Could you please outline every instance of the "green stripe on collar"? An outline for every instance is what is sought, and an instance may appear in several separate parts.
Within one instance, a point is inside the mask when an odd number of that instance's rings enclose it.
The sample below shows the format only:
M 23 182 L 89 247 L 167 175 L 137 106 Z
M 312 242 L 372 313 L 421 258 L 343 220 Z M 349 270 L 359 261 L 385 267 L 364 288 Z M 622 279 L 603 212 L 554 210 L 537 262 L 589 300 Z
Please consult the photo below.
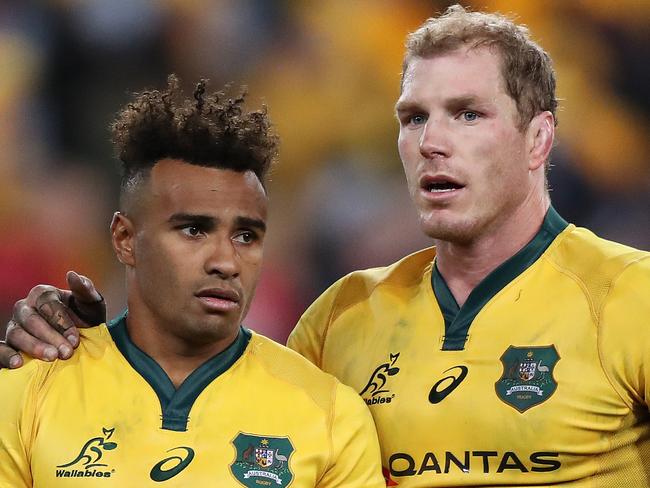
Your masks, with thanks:
M 170 379 L 157 362 L 133 343 L 128 334 L 126 323 L 127 310 L 109 324 L 109 331 L 117 347 L 129 363 L 147 382 L 155 392 L 159 399 L 162 411 L 162 429 L 176 431 L 186 431 L 189 419 L 189 413 L 194 403 L 202 391 L 215 379 L 230 368 L 245 351 L 251 336 L 251 332 L 240 326 L 238 335 L 234 342 L 223 351 L 209 359 L 190 374 L 177 390 Z
M 540 257 L 553 241 L 569 224 L 555 210 L 551 205 L 539 231 L 528 244 L 513 256 L 500 265 L 480 282 L 470 294 L 463 306 L 459 307 L 448 286 L 435 264 L 433 270 L 431 279 L 433 290 L 445 321 L 445 333 L 442 350 L 452 351 L 464 349 L 470 326 L 476 316 L 480 311 L 495 295 L 529 267 Z

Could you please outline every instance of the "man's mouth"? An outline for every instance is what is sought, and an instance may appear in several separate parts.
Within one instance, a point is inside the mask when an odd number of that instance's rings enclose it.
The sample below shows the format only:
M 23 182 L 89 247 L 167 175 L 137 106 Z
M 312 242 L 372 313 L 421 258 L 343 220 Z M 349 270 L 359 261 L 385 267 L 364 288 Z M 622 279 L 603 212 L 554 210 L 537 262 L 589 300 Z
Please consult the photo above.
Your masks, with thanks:
M 462 188 L 462 186 L 451 182 L 438 182 L 434 183 L 430 183 L 427 187 L 427 191 L 434 193 L 449 192 L 458 189 Z
M 420 184 L 421 188 L 427 192 L 433 194 L 438 194 L 449 193 L 464 188 L 464 185 L 450 177 L 444 176 L 437 176 L 433 177 L 429 176 L 421 177 Z
M 238 308 L 241 297 L 239 293 L 231 289 L 219 288 L 209 288 L 199 291 L 195 296 L 200 299 L 206 309 L 211 312 L 227 312 Z

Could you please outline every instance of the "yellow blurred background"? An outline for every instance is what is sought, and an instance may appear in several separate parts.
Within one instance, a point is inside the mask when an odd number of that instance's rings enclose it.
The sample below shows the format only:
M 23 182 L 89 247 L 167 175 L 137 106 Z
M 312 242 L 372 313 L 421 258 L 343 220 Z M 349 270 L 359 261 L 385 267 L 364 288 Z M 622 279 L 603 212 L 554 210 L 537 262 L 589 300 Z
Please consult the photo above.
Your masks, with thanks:
M 39 282 L 63 285 L 65 272 L 71 268 L 91 277 L 107 298 L 111 316 L 124 307 L 123 272 L 110 250 L 108 224 L 116 203 L 119 178 L 106 127 L 133 91 L 163 86 L 168 73 L 175 71 L 188 86 L 206 76 L 215 90 L 228 81 L 249 86 L 251 105 L 267 104 L 282 140 L 281 155 L 271 182 L 271 214 L 264 270 L 255 303 L 245 324 L 282 342 L 310 301 L 337 278 L 354 269 L 387 264 L 409 252 L 430 244 L 418 230 L 396 151 L 397 124 L 393 116 L 405 36 L 425 20 L 455 2 L 403 0 L 41 0 L 0 3 L 0 311 L 0 322 L 8 321 L 13 303 Z M 559 136 L 550 177 L 554 205 L 569 221 L 589 227 L 602 236 L 650 250 L 650 0 L 488 0 L 460 3 L 470 7 L 511 14 L 531 28 L 534 38 L 553 56 L 558 76 Z

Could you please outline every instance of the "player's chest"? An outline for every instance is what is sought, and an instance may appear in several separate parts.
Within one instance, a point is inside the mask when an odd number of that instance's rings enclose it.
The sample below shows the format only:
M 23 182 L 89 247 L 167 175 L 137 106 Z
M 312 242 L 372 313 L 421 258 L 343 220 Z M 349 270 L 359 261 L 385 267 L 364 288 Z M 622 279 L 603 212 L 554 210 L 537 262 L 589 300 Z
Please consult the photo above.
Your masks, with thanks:
M 329 442 L 320 422 L 307 423 L 301 416 L 292 414 L 282 397 L 273 398 L 259 384 L 256 393 L 242 385 L 241 391 L 227 391 L 221 388 L 207 389 L 190 410 L 187 431 L 175 431 L 161 428 L 161 408 L 157 397 L 138 385 L 128 394 L 130 385 L 123 384 L 123 393 L 110 399 L 95 392 L 72 388 L 66 403 L 81 408 L 75 414 L 66 416 L 57 405 L 43 405 L 43 421 L 36 434 L 32 456 L 32 470 L 36 486 L 63 487 L 159 486 L 182 487 L 194 485 L 204 487 L 251 487 L 270 486 L 313 487 L 326 462 L 323 446 Z M 303 415 L 312 415 L 305 406 Z M 111 386 L 104 381 L 104 388 Z
M 343 347 L 344 356 L 327 356 L 328 369 L 359 392 L 373 413 L 381 441 L 384 465 L 397 480 L 425 479 L 427 484 L 411 486 L 436 486 L 435 479 L 458 480 L 497 474 L 505 482 L 522 483 L 532 475 L 538 480 L 549 480 L 567 466 L 579 471 L 580 453 L 598 454 L 609 448 L 609 441 L 622 426 L 630 411 L 612 388 L 601 367 L 596 333 L 587 304 L 558 294 L 554 299 L 565 302 L 552 304 L 529 300 L 515 290 L 479 313 L 470 326 L 464 349 L 452 351 L 441 350 L 445 332 L 445 322 L 439 310 L 425 307 L 424 302 L 374 313 L 372 327 L 366 327 L 362 335 L 346 338 L 354 347 Z M 359 316 L 347 315 L 346 331 L 364 315 L 361 310 Z M 365 311 L 365 321 L 371 312 Z

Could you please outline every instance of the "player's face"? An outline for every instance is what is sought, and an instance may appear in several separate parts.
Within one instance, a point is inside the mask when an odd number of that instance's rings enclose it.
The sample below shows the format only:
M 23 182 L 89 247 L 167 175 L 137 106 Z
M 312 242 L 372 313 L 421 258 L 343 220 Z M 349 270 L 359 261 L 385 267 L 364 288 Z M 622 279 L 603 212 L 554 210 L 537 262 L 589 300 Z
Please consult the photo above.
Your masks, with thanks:
M 147 181 L 143 186 L 143 196 L 134 217 L 134 244 L 135 249 L 132 286 L 138 287 L 135 292 L 158 326 L 190 343 L 205 344 L 234 337 L 250 305 L 258 279 L 262 260 L 267 210 L 267 196 L 258 178 L 251 171 L 240 173 L 229 170 L 201 167 L 174 160 L 163 160 L 154 166 Z
M 500 57 L 487 47 L 472 50 L 460 49 L 450 53 L 426 59 L 412 58 L 405 74 L 402 92 L 396 106 L 400 127 L 398 145 L 412 199 L 418 211 L 421 225 L 425 233 L 432 238 L 465 244 L 473 242 L 487 232 L 494 232 L 526 199 L 530 188 L 529 171 L 525 147 L 525 134 L 518 130 L 516 103 L 505 91 L 500 69 Z

